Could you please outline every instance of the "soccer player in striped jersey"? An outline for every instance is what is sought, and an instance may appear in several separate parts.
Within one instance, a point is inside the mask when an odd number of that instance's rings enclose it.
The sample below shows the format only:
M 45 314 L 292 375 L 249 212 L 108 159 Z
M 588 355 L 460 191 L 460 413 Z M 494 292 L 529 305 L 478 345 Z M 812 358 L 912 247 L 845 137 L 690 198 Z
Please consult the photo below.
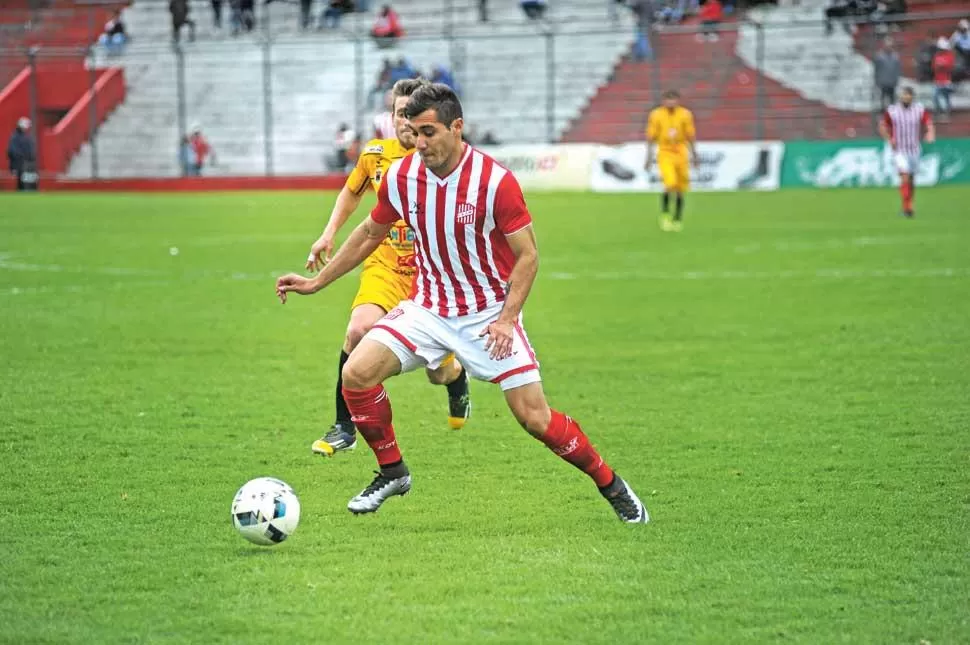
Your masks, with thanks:
M 353 449 L 356 445 L 356 433 L 351 413 L 344 398 L 341 377 L 344 364 L 355 347 L 373 325 L 409 295 L 415 274 L 413 234 L 403 221 L 399 220 L 391 228 L 385 237 L 364 263 L 359 289 L 351 306 L 351 315 L 338 366 L 338 377 L 336 389 L 336 420 L 324 436 L 313 442 L 311 449 L 314 453 L 330 456 L 340 451 Z M 320 237 L 312 246 L 306 264 L 308 270 L 318 270 L 331 260 L 336 235 L 359 205 L 363 195 L 370 189 L 377 191 L 389 167 L 396 161 L 413 153 L 414 139 L 404 117 L 404 108 L 411 94 L 428 81 L 408 79 L 396 82 L 391 93 L 397 137 L 370 140 L 363 149 L 358 160 L 338 198 L 326 227 Z M 433 370 L 428 370 L 428 378 L 432 383 L 447 386 L 449 413 L 448 421 L 451 428 L 459 429 L 464 426 L 471 409 L 467 376 L 460 363 L 451 356 Z
M 921 140 L 932 144 L 935 140 L 935 128 L 930 114 L 922 104 L 914 101 L 914 90 L 910 87 L 904 87 L 898 102 L 888 107 L 879 125 L 881 135 L 888 141 L 893 151 L 895 163 L 900 176 L 900 191 L 902 203 L 902 215 L 909 218 L 914 217 L 915 178 L 918 172 L 922 151 Z
M 314 279 L 292 273 L 277 279 L 277 294 L 285 304 L 288 293 L 311 294 L 321 290 L 362 262 L 380 243 L 397 220 L 403 219 L 414 232 L 414 247 L 418 274 L 411 296 L 374 325 L 351 355 L 343 370 L 344 393 L 358 429 L 375 454 L 380 469 L 375 479 L 347 504 L 352 513 L 375 512 L 388 498 L 409 492 L 412 478 L 396 441 L 390 402 L 382 382 L 395 375 L 424 366 L 434 368 L 452 351 L 473 377 L 500 385 L 515 420 L 556 455 L 586 473 L 623 522 L 647 523 L 647 510 L 629 486 L 604 461 L 574 419 L 550 408 L 543 391 L 537 358 L 523 326 L 522 311 L 538 270 L 538 253 L 532 219 L 515 176 L 487 155 L 462 142 L 462 107 L 456 94 L 445 85 L 433 84 L 416 90 L 405 107 L 418 152 L 392 164 L 378 192 L 378 203 L 368 218 L 353 232 L 330 263 Z M 537 494 L 536 500 L 547 500 L 547 494 Z

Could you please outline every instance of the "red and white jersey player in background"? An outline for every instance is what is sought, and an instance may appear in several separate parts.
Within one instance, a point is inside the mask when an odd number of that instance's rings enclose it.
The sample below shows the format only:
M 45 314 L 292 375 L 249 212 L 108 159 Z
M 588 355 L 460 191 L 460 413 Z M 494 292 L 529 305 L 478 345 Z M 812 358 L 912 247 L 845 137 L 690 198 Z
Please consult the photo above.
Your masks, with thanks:
M 918 173 L 922 150 L 922 141 L 932 144 L 935 140 L 935 128 L 929 111 L 920 103 L 914 101 L 914 90 L 910 87 L 904 87 L 898 102 L 888 107 L 879 125 L 881 134 L 891 145 L 896 166 L 900 176 L 900 191 L 902 202 L 902 215 L 910 218 L 914 216 L 915 179 Z
M 631 488 L 605 463 L 575 420 L 549 407 L 541 383 L 538 362 L 522 323 L 522 310 L 538 270 L 538 254 L 532 220 L 515 176 L 483 153 L 462 142 L 462 107 L 455 93 L 445 84 L 432 84 L 415 91 L 404 110 L 415 136 L 417 153 L 395 162 L 388 170 L 379 190 L 377 207 L 349 237 L 331 262 L 313 278 L 291 273 L 277 279 L 277 294 L 285 304 L 288 293 L 313 294 L 360 264 L 386 236 L 396 220 L 403 218 L 413 231 L 417 273 L 411 296 L 374 325 L 350 356 L 342 371 L 344 394 L 356 426 L 375 454 L 380 468 L 375 480 L 349 501 L 348 509 L 356 514 L 376 511 L 387 498 L 409 492 L 412 479 L 395 437 L 390 401 L 382 383 L 392 376 L 426 366 L 434 369 L 452 350 L 473 377 L 500 385 L 515 420 L 557 455 L 588 474 L 623 522 L 646 523 L 648 512 Z

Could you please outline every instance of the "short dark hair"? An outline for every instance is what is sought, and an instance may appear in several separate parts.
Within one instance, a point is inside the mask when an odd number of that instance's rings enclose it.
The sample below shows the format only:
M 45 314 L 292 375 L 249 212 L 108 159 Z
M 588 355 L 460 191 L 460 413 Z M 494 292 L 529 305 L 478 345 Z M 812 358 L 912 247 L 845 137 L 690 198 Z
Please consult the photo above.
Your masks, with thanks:
M 410 97 L 419 88 L 430 84 L 430 82 L 422 78 L 415 78 L 413 79 L 401 79 L 394 83 L 391 90 L 393 98 L 404 97 Z
M 463 116 L 461 103 L 456 93 L 448 86 L 442 83 L 428 83 L 415 91 L 411 96 L 405 109 L 405 114 L 408 119 L 413 119 L 429 109 L 435 109 L 438 122 L 450 127 L 454 120 Z
M 680 99 L 680 93 L 676 90 L 668 90 L 663 93 L 662 98 L 666 100 L 667 99 Z

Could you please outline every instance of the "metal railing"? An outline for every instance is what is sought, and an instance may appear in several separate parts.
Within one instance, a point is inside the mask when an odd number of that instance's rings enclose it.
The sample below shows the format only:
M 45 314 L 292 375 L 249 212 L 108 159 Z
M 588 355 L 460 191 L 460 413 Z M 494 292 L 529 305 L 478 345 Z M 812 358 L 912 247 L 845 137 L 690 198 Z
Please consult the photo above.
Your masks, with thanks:
M 29 112 L 35 123 L 50 128 L 65 116 L 40 104 L 37 82 L 47 68 L 84 60 L 86 88 L 95 97 L 83 106 L 87 143 L 70 165 L 71 176 L 179 175 L 180 140 L 197 122 L 210 139 L 220 162 L 204 172 L 229 175 L 313 174 L 332 170 L 333 135 L 342 121 L 367 140 L 382 99 L 375 87 L 380 59 L 409 55 L 426 76 L 432 62 L 446 66 L 459 86 L 470 125 L 479 139 L 488 131 L 504 143 L 559 141 L 622 142 L 640 138 L 645 113 L 666 88 L 679 88 L 696 116 L 702 139 L 820 139 L 874 136 L 880 99 L 870 62 L 887 35 L 895 40 L 905 78 L 918 82 L 924 102 L 934 103 L 920 46 L 952 32 L 961 14 L 911 14 L 876 23 L 835 23 L 832 35 L 824 36 L 824 20 L 778 23 L 741 20 L 714 28 L 716 42 L 698 26 L 655 25 L 648 33 L 648 52 L 628 15 L 609 22 L 609 5 L 600 5 L 603 19 L 596 30 L 553 15 L 546 21 L 500 20 L 478 23 L 478 3 L 455 0 L 426 21 L 409 16 L 406 39 L 396 48 L 375 48 L 368 33 L 373 15 L 351 13 L 336 30 L 302 29 L 298 5 L 259 2 L 256 28 L 235 37 L 201 24 L 210 18 L 193 4 L 198 33 L 195 41 L 171 45 L 167 9 L 158 4 L 156 26 L 140 23 L 129 44 L 115 56 L 102 45 L 67 47 L 56 38 L 57 24 L 81 20 L 43 11 L 0 49 L 0 76 L 32 68 Z M 94 90 L 104 68 L 123 67 L 127 78 L 128 99 L 105 120 L 106 107 Z M 970 94 L 962 85 L 954 97 L 957 110 L 942 133 L 970 135 Z M 92 41 L 96 41 L 100 25 L 90 18 Z M 961 64 L 957 70 L 958 80 L 970 67 Z M 45 28 L 54 35 L 44 45 Z M 594 95 L 607 80 L 615 81 Z

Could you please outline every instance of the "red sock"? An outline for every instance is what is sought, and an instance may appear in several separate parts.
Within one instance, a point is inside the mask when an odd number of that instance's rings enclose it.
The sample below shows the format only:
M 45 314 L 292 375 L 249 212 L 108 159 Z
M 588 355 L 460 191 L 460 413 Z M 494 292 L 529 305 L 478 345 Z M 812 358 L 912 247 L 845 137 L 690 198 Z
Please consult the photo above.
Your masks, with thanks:
M 608 486 L 613 481 L 613 472 L 590 443 L 580 427 L 574 420 L 560 412 L 552 410 L 552 418 L 546 431 L 539 439 L 557 455 L 586 473 L 593 479 L 597 486 L 602 488 Z
M 402 457 L 397 444 L 392 422 L 392 410 L 386 391 L 381 384 L 373 388 L 365 390 L 355 390 L 343 388 L 343 395 L 351 413 L 353 422 L 375 454 L 380 465 L 385 466 L 401 461 Z
M 903 180 L 900 185 L 900 189 L 903 205 L 903 210 L 908 212 L 908 211 L 912 210 L 912 203 L 913 189 L 911 183 L 907 180 Z

